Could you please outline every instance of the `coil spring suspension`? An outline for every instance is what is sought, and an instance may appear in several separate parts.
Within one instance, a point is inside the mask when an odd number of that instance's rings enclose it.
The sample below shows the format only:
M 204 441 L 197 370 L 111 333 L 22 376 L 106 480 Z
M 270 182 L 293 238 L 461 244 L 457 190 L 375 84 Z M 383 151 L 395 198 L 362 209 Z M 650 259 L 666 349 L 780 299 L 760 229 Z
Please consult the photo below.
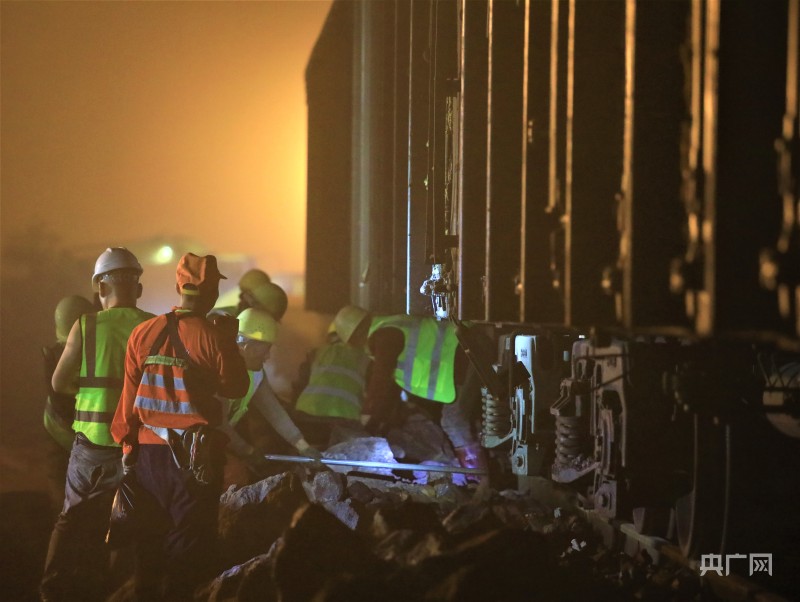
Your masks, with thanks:
M 582 453 L 585 448 L 586 440 L 584 435 L 585 429 L 581 417 L 569 416 L 556 416 L 556 463 L 563 466 L 572 464 Z
M 498 399 L 487 392 L 482 397 L 482 420 L 483 434 L 488 437 L 503 437 L 508 434 L 511 429 L 511 409 L 507 401 Z

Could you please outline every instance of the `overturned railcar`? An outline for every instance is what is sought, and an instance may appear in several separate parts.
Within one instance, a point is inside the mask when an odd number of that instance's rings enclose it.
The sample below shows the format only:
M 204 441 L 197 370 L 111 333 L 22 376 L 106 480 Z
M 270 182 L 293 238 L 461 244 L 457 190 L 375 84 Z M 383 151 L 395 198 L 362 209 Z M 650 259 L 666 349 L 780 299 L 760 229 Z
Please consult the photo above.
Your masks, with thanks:
M 336 0 L 308 64 L 308 209 L 306 302 L 309 309 L 332 312 L 349 302 L 380 312 L 423 313 L 481 324 L 499 344 L 494 370 L 503 386 L 484 388 L 482 441 L 507 475 L 544 477 L 574 488 L 585 508 L 610 521 L 633 521 L 638 530 L 673 540 L 688 555 L 770 552 L 782 572 L 800 564 L 794 545 L 800 538 L 798 459 L 800 444 L 800 206 L 798 202 L 798 39 L 800 0 L 752 2 L 745 0 L 388 0 L 379 2 Z

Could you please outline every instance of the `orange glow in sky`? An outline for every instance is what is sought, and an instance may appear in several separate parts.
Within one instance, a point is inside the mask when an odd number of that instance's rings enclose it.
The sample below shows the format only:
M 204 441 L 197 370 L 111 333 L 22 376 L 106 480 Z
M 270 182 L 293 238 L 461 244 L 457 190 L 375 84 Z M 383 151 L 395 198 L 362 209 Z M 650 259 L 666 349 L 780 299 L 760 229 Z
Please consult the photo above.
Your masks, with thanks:
M 44 223 L 70 245 L 90 250 L 91 257 L 106 246 L 156 236 L 179 236 L 199 240 L 211 253 L 242 253 L 253 256 L 261 267 L 270 272 L 304 272 L 306 124 L 304 68 L 331 4 L 326 1 L 214 2 L 2 2 L 2 235 L 33 222 Z

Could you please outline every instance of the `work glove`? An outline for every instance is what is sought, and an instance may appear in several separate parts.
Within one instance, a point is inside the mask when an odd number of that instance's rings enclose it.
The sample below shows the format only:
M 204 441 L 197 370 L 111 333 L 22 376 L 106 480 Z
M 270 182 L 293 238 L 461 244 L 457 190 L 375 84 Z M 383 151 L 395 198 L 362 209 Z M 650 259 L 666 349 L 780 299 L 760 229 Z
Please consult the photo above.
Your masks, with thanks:
M 321 460 L 323 456 L 321 452 L 313 446 L 309 446 L 309 447 L 302 450 L 299 450 L 301 455 L 316 460 Z
M 386 422 L 383 418 L 377 415 L 361 415 L 361 422 L 367 432 L 372 436 L 385 437 L 390 428 L 390 424 Z
M 123 449 L 122 462 L 123 474 L 126 475 L 134 470 L 138 457 L 139 450 L 138 445 L 132 445 L 124 444 Z
M 299 453 L 305 457 L 313 459 L 315 461 L 309 465 L 314 468 L 325 468 L 321 461 L 322 457 L 322 453 L 316 448 L 312 446 L 303 438 L 298 441 L 295 446 Z
M 463 468 L 474 468 L 486 471 L 487 475 L 483 476 L 468 474 L 464 475 L 467 482 L 472 482 L 477 483 L 488 482 L 488 458 L 484 449 L 478 443 L 474 443 L 462 447 L 458 447 L 454 449 L 456 457 Z
M 318 460 L 322 458 L 322 454 L 319 450 L 312 446 L 302 437 L 295 445 L 300 454 L 306 457 Z

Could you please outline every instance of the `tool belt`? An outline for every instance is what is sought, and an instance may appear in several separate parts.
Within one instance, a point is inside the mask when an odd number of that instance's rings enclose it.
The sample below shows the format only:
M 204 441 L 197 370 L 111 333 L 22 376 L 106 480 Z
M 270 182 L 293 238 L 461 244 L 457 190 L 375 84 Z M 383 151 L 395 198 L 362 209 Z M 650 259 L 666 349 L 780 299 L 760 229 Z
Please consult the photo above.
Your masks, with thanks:
M 177 466 L 188 473 L 201 485 L 208 485 L 221 481 L 224 464 L 224 450 L 228 439 L 226 435 L 207 425 L 199 424 L 179 432 L 173 429 L 168 429 L 168 442 Z

